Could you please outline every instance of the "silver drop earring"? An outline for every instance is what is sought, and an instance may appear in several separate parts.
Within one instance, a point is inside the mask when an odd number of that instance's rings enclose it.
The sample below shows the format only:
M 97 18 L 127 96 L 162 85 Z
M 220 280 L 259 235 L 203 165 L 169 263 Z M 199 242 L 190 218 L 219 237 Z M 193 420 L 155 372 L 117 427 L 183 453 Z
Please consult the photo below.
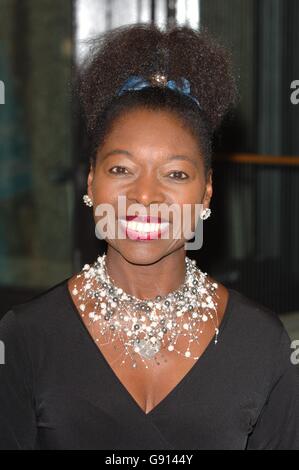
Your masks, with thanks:
M 211 213 L 211 209 L 210 208 L 206 208 L 201 212 L 200 217 L 203 220 L 205 220 L 210 217 Z
M 93 203 L 90 197 L 86 194 L 83 197 L 83 202 L 84 202 L 86 206 L 91 207 L 93 206 Z

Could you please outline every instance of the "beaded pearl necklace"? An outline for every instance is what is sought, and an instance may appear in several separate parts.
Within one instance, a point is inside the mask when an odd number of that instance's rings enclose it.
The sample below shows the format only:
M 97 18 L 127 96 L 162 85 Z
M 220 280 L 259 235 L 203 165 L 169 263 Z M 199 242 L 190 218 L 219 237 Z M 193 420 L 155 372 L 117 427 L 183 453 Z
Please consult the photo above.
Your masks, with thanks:
M 137 356 L 148 369 L 148 361 L 154 360 L 159 365 L 157 354 L 165 349 L 170 352 L 175 352 L 187 358 L 196 360 L 200 357 L 192 354 L 192 344 L 198 342 L 206 324 L 209 320 L 213 322 L 215 331 L 215 345 L 219 334 L 218 324 L 216 295 L 217 283 L 211 283 L 207 278 L 207 273 L 203 273 L 196 265 L 195 261 L 185 257 L 185 281 L 178 289 L 164 296 L 157 295 L 154 299 L 140 299 L 128 294 L 118 287 L 108 274 L 106 264 L 106 253 L 102 256 L 99 256 L 93 265 L 84 265 L 82 272 L 76 276 L 83 279 L 80 289 L 75 283 L 72 292 L 77 299 L 82 318 L 88 315 L 90 323 L 98 325 L 98 333 L 96 341 L 100 341 L 98 336 L 105 337 L 105 344 L 121 341 L 123 358 L 120 364 L 124 364 L 129 356 L 133 367 L 137 366 Z M 181 351 L 177 345 L 178 339 L 182 336 L 186 337 L 188 344 L 185 351 Z

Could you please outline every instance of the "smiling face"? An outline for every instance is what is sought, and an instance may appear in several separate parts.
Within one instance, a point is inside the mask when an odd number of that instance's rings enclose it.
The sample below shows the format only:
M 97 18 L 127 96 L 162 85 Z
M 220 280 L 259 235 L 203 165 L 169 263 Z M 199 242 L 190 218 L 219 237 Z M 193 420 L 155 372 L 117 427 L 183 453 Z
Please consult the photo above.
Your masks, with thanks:
M 192 231 L 195 227 L 194 204 L 202 204 L 208 208 L 212 194 L 212 170 L 205 174 L 204 163 L 197 140 L 176 115 L 167 111 L 138 108 L 127 112 L 116 119 L 97 153 L 96 167 L 91 167 L 88 177 L 88 194 L 92 200 L 94 211 L 97 206 L 104 203 L 112 205 L 118 220 L 118 196 L 124 196 L 126 203 L 127 213 L 131 204 L 140 204 L 145 207 L 146 214 L 150 214 L 152 205 L 163 204 L 169 207 L 174 204 L 181 208 L 185 205 L 190 205 L 192 216 Z M 173 236 L 172 228 L 174 220 L 170 211 L 169 220 L 169 237 L 153 238 L 149 240 L 136 239 L 127 232 L 127 237 L 123 239 L 117 238 L 107 238 L 108 246 L 116 250 L 128 261 L 135 264 L 151 264 L 177 250 L 184 250 L 185 240 L 182 235 L 179 239 Z M 138 229 L 147 229 L 144 225 L 139 225 Z M 95 222 L 99 222 L 99 218 L 94 214 Z M 151 227 L 151 231 L 157 229 L 157 225 Z

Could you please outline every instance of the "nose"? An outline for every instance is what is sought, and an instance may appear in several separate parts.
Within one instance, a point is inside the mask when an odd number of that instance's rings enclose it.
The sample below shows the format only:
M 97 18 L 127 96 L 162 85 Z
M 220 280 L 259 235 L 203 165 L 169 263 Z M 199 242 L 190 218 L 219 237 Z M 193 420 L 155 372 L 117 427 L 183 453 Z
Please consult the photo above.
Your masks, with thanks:
M 128 202 L 141 204 L 145 206 L 150 206 L 150 204 L 160 204 L 164 202 L 165 198 L 161 186 L 157 180 L 151 173 L 147 175 L 139 176 L 139 178 L 133 182 L 127 193 Z

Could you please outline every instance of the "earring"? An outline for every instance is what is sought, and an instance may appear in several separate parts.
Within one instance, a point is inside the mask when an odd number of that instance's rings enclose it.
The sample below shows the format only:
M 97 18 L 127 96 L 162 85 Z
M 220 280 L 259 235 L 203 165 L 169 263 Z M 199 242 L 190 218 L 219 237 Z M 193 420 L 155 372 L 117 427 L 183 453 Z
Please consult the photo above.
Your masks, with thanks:
M 201 212 L 200 217 L 203 220 L 205 220 L 210 217 L 211 213 L 211 209 L 210 208 L 206 208 Z
M 86 206 L 91 207 L 93 206 L 93 203 L 90 197 L 86 194 L 83 196 L 83 200 Z

